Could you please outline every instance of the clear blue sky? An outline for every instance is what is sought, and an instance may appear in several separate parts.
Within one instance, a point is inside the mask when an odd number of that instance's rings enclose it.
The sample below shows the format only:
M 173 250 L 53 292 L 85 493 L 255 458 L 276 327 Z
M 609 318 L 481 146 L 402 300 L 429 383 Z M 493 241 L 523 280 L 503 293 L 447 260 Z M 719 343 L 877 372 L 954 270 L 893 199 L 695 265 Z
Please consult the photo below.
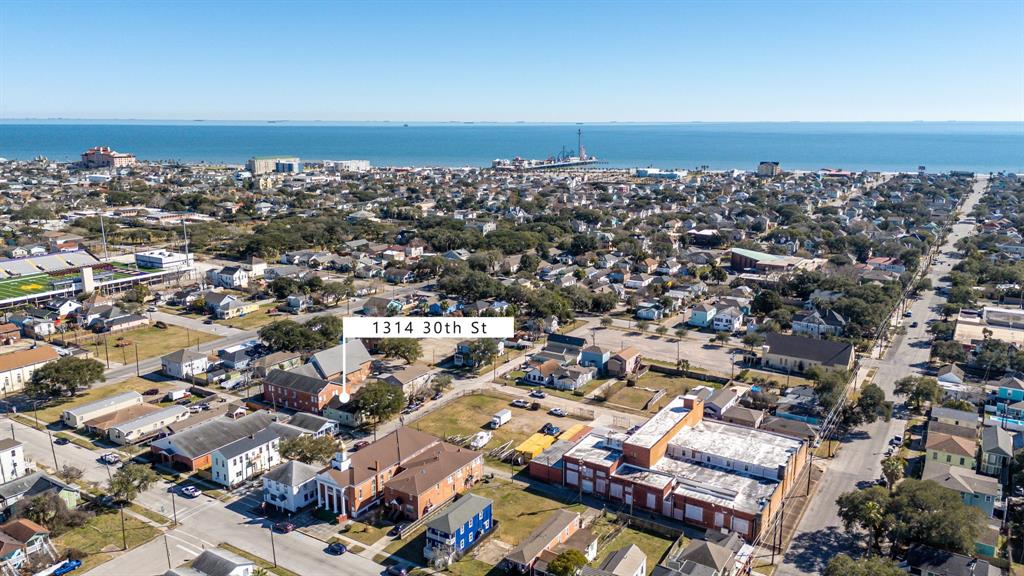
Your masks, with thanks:
M 6 0 L 0 2 L 0 117 L 5 119 L 58 117 L 140 119 L 486 121 L 779 121 L 1024 120 L 1024 1 L 995 2 L 649 2 L 240 2 L 54 2 Z

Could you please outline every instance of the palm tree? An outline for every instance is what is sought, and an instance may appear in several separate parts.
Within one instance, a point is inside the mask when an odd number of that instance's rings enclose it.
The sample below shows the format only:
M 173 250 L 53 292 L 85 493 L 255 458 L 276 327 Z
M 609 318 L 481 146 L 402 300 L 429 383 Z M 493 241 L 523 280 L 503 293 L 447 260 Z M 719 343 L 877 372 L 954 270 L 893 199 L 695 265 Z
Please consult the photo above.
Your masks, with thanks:
M 681 328 L 676 329 L 674 333 L 677 339 L 683 339 L 689 331 L 684 327 L 679 327 Z
M 646 333 L 648 328 L 649 328 L 650 323 L 646 320 L 640 320 L 636 322 L 637 327 L 641 332 L 642 333 Z
M 893 455 L 882 460 L 882 473 L 885 478 L 890 492 L 894 489 L 895 483 L 904 477 L 906 462 L 903 458 L 897 455 Z
M 656 331 L 658 335 L 663 337 L 668 331 L 667 327 L 663 325 L 659 325 L 656 329 Z

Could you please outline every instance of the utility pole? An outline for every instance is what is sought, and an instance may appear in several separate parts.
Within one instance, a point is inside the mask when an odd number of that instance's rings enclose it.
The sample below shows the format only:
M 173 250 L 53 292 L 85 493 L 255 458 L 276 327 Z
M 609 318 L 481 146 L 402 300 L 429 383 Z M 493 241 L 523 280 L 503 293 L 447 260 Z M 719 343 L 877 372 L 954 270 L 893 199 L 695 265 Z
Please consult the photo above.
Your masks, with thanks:
M 276 549 L 274 541 L 274 535 L 273 526 L 270 527 L 271 542 L 272 550 L 273 565 L 276 569 L 277 565 L 276 554 Z
M 134 343 L 135 349 L 135 354 L 136 366 L 137 376 L 141 376 L 140 367 L 139 355 L 137 342 Z
M 176 525 L 178 524 L 176 512 L 176 499 L 174 491 L 172 489 L 171 494 L 172 512 L 174 524 Z
M 171 558 L 166 533 L 163 536 L 165 547 L 166 557 L 167 555 L 168 570 L 172 569 Z
M 55 472 L 59 472 L 60 469 L 55 451 L 55 447 L 53 442 L 53 438 L 51 432 L 48 427 L 46 428 L 50 444 L 55 466 Z
M 120 515 L 122 535 L 123 546 L 123 550 L 127 550 L 126 530 L 125 526 L 124 511 L 124 504 L 120 508 Z

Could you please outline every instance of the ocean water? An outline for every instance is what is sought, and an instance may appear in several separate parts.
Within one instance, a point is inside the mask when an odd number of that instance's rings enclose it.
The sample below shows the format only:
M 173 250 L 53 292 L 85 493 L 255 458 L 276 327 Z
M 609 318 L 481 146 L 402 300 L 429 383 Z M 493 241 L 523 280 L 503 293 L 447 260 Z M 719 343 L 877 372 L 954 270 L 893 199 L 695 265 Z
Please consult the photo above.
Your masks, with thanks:
M 714 169 L 754 169 L 759 161 L 780 161 L 785 169 L 818 169 L 827 167 L 854 170 L 913 171 L 922 164 L 930 171 L 962 170 L 1024 172 L 1024 122 L 810 123 L 548 124 L 438 123 L 219 122 L 5 121 L 0 122 L 0 157 L 25 160 L 41 155 L 60 161 L 75 160 L 87 147 L 103 145 L 147 159 L 240 164 L 253 155 L 294 155 L 307 160 L 368 159 L 375 166 L 488 166 L 493 159 L 514 157 L 543 158 L 576 148 L 578 129 L 582 129 L 587 153 L 599 157 L 607 167 L 693 168 L 704 164 Z

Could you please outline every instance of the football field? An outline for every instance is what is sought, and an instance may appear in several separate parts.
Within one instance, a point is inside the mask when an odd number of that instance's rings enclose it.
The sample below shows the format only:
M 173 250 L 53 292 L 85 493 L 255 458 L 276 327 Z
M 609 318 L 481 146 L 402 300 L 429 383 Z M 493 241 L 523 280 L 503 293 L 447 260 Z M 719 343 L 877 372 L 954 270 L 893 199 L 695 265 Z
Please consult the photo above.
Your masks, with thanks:
M 51 290 L 50 282 L 50 278 L 46 273 L 37 275 L 0 280 L 0 300 L 20 297 L 45 292 Z

